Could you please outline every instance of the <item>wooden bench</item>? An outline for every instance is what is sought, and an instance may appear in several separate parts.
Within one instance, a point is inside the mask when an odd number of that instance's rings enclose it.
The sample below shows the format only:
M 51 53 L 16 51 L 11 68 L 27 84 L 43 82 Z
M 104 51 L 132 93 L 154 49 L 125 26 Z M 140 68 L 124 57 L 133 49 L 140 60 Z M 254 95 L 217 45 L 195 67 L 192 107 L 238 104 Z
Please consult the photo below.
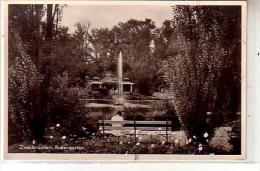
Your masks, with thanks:
M 166 136 L 167 140 L 168 139 L 168 135 L 171 134 L 172 130 L 171 128 L 172 126 L 172 122 L 170 121 L 135 121 L 129 120 L 119 121 L 103 120 L 99 120 L 99 131 L 104 134 L 111 134 L 116 136 L 127 135 L 134 135 L 135 137 L 138 135 L 161 135 Z M 114 124 L 118 125 L 120 122 L 122 126 L 113 126 Z

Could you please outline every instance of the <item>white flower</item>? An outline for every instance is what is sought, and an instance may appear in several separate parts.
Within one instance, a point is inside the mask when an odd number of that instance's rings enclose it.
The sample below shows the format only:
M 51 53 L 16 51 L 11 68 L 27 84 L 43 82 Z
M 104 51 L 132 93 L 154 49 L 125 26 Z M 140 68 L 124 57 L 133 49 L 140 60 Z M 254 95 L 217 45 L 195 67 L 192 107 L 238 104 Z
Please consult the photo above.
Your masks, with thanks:
M 56 127 L 60 127 L 60 124 L 56 124 Z
M 123 142 L 121 140 L 119 144 L 121 144 L 122 146 Z
M 154 144 L 153 145 L 152 143 L 151 146 L 152 148 L 156 146 Z
M 141 143 L 136 143 L 137 146 L 141 145 L 139 144 Z
M 166 144 L 165 143 L 165 141 L 162 141 L 162 145 Z
M 53 136 L 48 137 L 51 139 L 53 139 Z
M 205 139 L 206 138 L 209 136 L 207 132 L 206 131 L 203 135 Z
M 202 148 L 202 144 L 199 144 L 199 146 L 198 150 L 201 151 L 202 151 L 203 147 Z
M 60 137 L 64 140 L 66 139 L 66 136 L 64 136 Z
M 211 115 L 213 113 L 211 112 L 207 112 L 207 115 Z
M 196 139 L 197 138 L 194 134 L 193 138 Z
M 32 144 L 35 145 L 36 143 L 35 139 L 34 141 L 33 139 Z
M 82 127 L 82 130 L 85 131 L 87 129 L 84 127 Z
M 190 144 L 192 142 L 192 138 L 191 137 L 188 141 Z

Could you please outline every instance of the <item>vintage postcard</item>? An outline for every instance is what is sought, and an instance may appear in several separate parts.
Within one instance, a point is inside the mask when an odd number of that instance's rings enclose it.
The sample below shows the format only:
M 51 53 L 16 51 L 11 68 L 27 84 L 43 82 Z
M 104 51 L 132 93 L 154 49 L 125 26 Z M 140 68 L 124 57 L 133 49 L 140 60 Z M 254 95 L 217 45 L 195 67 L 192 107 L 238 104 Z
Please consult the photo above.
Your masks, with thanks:
M 58 1 L 6 1 L 4 3 L 4 40 L 5 54 L 4 58 L 6 79 L 4 83 L 5 89 L 5 159 L 28 160 L 239 160 L 246 159 L 246 14 L 246 1 L 240 1 Z

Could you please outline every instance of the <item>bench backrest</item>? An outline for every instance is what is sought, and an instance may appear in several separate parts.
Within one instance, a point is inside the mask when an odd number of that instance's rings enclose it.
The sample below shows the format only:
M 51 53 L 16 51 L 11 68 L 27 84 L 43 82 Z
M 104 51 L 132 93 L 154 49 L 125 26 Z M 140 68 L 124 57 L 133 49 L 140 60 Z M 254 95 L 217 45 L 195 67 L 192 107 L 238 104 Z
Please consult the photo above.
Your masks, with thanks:
M 119 121 L 103 120 L 99 120 L 100 125 L 99 129 L 105 131 L 119 130 L 126 131 L 131 131 L 135 130 L 144 131 L 151 131 L 162 132 L 164 133 L 172 130 L 171 127 L 172 121 L 135 121 L 129 120 Z M 121 127 L 117 127 L 113 126 L 117 123 L 121 123 L 122 125 Z
M 103 123 L 107 125 L 108 124 L 119 123 L 119 122 L 125 125 L 128 124 L 144 125 L 171 125 L 172 123 L 172 121 L 135 121 L 129 120 L 119 121 L 103 120 L 105 121 L 99 120 L 100 125 L 101 124 Z

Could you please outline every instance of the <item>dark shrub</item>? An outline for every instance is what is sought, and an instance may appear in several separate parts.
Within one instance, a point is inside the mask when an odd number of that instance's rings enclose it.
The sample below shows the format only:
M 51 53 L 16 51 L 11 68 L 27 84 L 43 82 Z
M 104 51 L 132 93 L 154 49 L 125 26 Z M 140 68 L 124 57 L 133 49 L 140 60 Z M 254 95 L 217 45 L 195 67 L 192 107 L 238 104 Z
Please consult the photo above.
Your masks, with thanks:
M 103 98 L 109 95 L 109 91 L 107 89 L 103 88 L 99 88 L 98 91 L 99 91 L 99 95 L 102 99 L 103 96 Z
M 180 130 L 181 126 L 181 124 L 179 118 L 175 112 L 171 110 L 170 110 L 166 112 L 166 114 L 154 117 L 154 120 L 163 121 L 167 121 L 165 120 L 172 121 L 172 127 L 171 125 L 172 130 Z
M 129 113 L 126 112 L 124 115 L 124 119 L 127 120 L 139 120 L 140 121 L 145 120 L 145 116 L 141 114 L 137 114 Z
M 240 117 L 235 121 L 233 121 L 231 126 L 232 128 L 230 143 L 232 144 L 233 148 L 232 153 L 235 154 L 241 154 L 241 119 Z
M 222 111 L 216 111 L 218 112 L 214 112 L 211 117 L 211 123 L 213 127 L 217 127 L 221 126 L 224 122 L 223 121 L 225 120 L 224 116 L 224 112 Z
M 196 111 L 195 110 L 186 114 L 184 118 L 183 116 L 183 122 L 187 130 L 188 136 L 192 137 L 195 136 L 197 137 L 196 140 L 202 143 L 206 143 L 206 139 L 202 135 L 206 132 L 210 135 L 214 134 L 213 133 L 213 126 L 211 125 L 209 116 L 205 113 Z

